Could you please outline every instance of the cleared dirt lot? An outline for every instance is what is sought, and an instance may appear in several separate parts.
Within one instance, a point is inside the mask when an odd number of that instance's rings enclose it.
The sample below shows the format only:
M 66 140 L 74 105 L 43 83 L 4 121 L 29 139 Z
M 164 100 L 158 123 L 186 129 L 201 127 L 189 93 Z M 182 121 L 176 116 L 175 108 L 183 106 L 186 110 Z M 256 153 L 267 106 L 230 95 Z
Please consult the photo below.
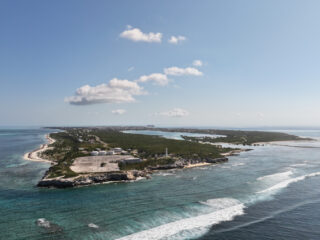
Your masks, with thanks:
M 70 168 L 71 168 L 71 170 L 77 173 L 89 173 L 102 172 L 119 171 L 118 162 L 125 159 L 132 158 L 132 156 L 130 155 L 112 155 L 110 156 L 94 156 L 80 157 L 75 159 L 74 162 Z

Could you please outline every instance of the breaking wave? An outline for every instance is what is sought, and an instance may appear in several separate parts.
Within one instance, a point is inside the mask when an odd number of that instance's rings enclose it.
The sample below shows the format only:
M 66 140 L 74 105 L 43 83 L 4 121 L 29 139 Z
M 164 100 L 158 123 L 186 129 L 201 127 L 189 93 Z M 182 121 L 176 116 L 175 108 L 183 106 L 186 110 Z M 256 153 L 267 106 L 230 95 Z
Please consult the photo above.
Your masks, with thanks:
M 293 174 L 293 172 L 291 171 L 288 171 L 284 172 L 278 173 L 267 175 L 257 178 L 257 180 L 261 181 L 264 180 L 270 180 L 268 179 L 272 180 L 284 178 L 289 176 Z
M 39 227 L 48 228 L 52 227 L 51 226 L 50 222 L 44 218 L 39 218 L 36 222 Z
M 244 163 L 236 163 L 232 164 L 232 166 L 242 166 L 246 164 Z
M 298 177 L 293 178 L 286 180 L 274 185 L 271 187 L 261 191 L 257 192 L 258 193 L 262 193 L 271 192 L 285 188 L 292 183 L 298 182 L 310 177 L 319 176 L 320 174 L 320 172 L 317 172 L 313 173 L 305 175 Z
M 160 172 L 153 175 L 164 176 L 169 176 L 176 175 L 174 173 L 170 172 Z
M 289 166 L 291 167 L 296 167 L 305 166 L 308 164 L 304 163 L 299 163 L 301 164 L 293 164 Z
M 134 240 L 151 239 L 155 240 L 160 239 L 185 239 L 187 235 L 190 238 L 190 234 L 194 237 L 203 235 L 209 230 L 210 226 L 226 221 L 230 221 L 234 219 L 235 216 L 243 215 L 245 206 L 239 201 L 235 199 L 229 198 L 219 198 L 217 199 L 211 199 L 200 203 L 207 206 L 210 213 L 188 218 L 183 219 L 165 224 L 146 230 L 128 235 L 118 239 L 119 240 Z
M 99 226 L 93 223 L 89 223 L 88 226 L 88 227 L 98 229 L 99 227 Z

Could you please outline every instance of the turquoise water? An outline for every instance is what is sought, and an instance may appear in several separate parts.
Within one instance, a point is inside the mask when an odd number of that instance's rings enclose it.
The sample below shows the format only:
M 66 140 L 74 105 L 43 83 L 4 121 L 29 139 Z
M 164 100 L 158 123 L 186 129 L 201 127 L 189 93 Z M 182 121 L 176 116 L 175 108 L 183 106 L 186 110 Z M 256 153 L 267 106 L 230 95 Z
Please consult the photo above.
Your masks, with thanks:
M 161 172 L 153 175 L 152 179 L 129 183 L 106 184 L 72 189 L 39 189 L 34 186 L 49 166 L 45 163 L 31 162 L 21 159 L 24 153 L 37 147 L 45 141 L 44 135 L 49 131 L 40 129 L 24 130 L 0 130 L 0 239 L 107 239 L 255 239 L 320 239 L 320 141 L 300 143 L 299 147 L 273 146 L 255 147 L 253 151 L 243 153 L 239 156 L 231 157 L 228 163 L 191 169 Z M 298 135 L 320 137 L 320 131 L 297 132 Z M 50 222 L 49 226 L 35 222 L 42 217 Z M 302 148 L 311 144 L 314 148 Z M 294 146 L 298 143 L 287 143 Z
M 148 135 L 152 135 L 161 136 L 169 139 L 182 140 L 183 140 L 182 136 L 197 137 L 210 137 L 215 138 L 220 137 L 224 137 L 224 135 L 208 134 L 193 133 L 183 132 L 165 132 L 161 131 L 143 130 L 127 130 L 122 132 L 125 132 L 123 133 L 141 134 Z

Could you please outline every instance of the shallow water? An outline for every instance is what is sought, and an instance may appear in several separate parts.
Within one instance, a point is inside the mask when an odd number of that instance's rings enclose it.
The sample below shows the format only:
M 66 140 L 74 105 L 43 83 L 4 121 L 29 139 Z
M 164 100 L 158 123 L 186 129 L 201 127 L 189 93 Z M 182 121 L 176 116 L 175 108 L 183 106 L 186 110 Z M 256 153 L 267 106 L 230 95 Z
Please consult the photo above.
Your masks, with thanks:
M 183 140 L 182 136 L 197 137 L 209 137 L 213 138 L 224 137 L 224 135 L 210 134 L 191 133 L 187 132 L 167 132 L 161 131 L 143 130 L 127 130 L 122 132 L 127 133 L 134 134 L 153 135 L 160 136 L 165 138 L 179 140 Z
M 24 153 L 37 147 L 45 141 L 44 135 L 49 131 L 40 129 L 18 130 L 0 130 L 0 239 L 134 239 L 283 239 L 319 239 L 320 229 L 320 149 L 282 146 L 266 146 L 254 147 L 254 151 L 244 152 L 237 156 L 231 157 L 228 163 L 183 170 L 167 171 L 154 174 L 152 179 L 129 183 L 106 184 L 72 189 L 39 189 L 34 186 L 49 166 L 45 163 L 31 162 L 21 159 Z M 320 137 L 320 131 L 297 132 L 302 136 Z M 320 146 L 320 142 L 298 143 L 304 146 Z

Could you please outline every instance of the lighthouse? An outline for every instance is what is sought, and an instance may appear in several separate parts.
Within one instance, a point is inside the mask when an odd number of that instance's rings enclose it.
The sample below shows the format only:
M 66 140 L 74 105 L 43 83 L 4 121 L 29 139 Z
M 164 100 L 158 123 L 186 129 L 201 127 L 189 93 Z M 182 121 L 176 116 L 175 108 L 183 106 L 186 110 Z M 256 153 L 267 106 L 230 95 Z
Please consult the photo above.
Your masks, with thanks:
M 165 157 L 168 157 L 168 148 L 166 148 L 165 151 Z

